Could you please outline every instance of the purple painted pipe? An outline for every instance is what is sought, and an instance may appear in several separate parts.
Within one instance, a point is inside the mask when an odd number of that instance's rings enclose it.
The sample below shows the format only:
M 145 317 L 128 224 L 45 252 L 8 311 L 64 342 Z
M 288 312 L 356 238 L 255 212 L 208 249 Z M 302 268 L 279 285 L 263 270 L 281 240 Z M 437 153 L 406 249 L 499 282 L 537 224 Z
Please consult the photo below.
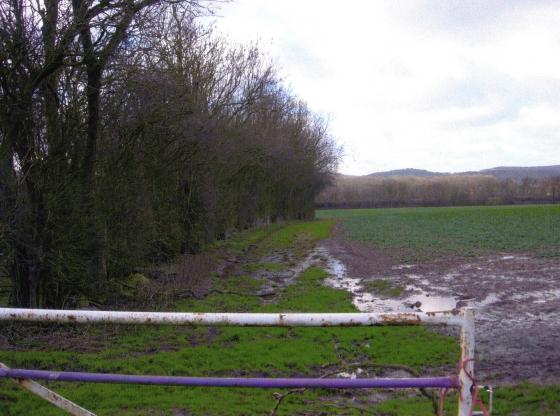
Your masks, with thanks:
M 366 379 L 320 378 L 234 378 L 200 377 L 156 376 L 144 375 L 129 375 L 79 372 L 60 372 L 37 370 L 15 369 L 0 369 L 0 378 L 33 379 L 53 381 L 113 383 L 161 385 L 199 386 L 218 387 L 245 387 L 268 388 L 338 388 L 459 388 L 458 380 L 455 376 L 443 377 L 415 378 L 382 378 Z

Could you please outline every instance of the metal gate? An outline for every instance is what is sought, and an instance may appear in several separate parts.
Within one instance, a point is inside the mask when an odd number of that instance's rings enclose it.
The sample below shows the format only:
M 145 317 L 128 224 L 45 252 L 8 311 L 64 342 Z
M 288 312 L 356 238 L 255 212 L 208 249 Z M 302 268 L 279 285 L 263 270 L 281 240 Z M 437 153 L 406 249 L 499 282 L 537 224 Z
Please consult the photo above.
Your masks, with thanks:
M 407 378 L 368 378 L 352 379 L 330 378 L 244 378 L 160 376 L 111 374 L 20 369 L 12 369 L 0 363 L 0 377 L 14 379 L 19 385 L 73 415 L 95 415 L 32 380 L 164 385 L 223 387 L 288 388 L 428 388 L 458 389 L 458 416 L 469 416 L 473 414 L 473 394 L 476 390 L 474 378 L 474 309 L 468 308 L 437 312 L 377 313 L 188 313 L 108 311 L 58 310 L 0 308 L 0 321 L 54 322 L 79 324 L 106 323 L 152 325 L 231 326 L 253 326 L 320 327 L 397 325 L 446 325 L 459 326 L 461 330 L 461 359 L 458 374 L 441 377 Z

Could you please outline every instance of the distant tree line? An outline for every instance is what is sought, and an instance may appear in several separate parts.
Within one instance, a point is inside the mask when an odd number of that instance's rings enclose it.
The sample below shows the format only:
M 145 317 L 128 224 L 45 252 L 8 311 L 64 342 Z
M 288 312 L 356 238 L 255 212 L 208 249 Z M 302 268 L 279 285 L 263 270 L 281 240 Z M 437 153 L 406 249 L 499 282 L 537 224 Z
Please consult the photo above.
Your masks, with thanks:
M 284 87 L 274 67 L 255 45 L 232 46 L 206 26 L 199 25 L 196 17 L 213 5 L 209 2 L 148 0 L 4 0 L 0 5 L 0 269 L 13 280 L 12 304 L 34 307 L 74 306 L 79 298 L 104 299 L 113 280 L 129 274 L 140 265 L 165 261 L 180 253 L 201 251 L 210 241 L 225 238 L 231 231 L 282 219 L 300 219 L 313 217 L 314 200 L 335 171 L 339 153 L 322 119 Z
M 435 206 L 486 205 L 536 203 L 560 203 L 560 177 L 554 177 L 546 179 L 536 179 L 526 178 L 520 181 L 510 180 L 500 180 L 490 175 L 461 175 L 422 177 L 401 177 L 383 178 L 363 176 L 358 177 L 339 175 L 331 186 L 324 189 L 315 200 L 318 208 L 357 208 Z

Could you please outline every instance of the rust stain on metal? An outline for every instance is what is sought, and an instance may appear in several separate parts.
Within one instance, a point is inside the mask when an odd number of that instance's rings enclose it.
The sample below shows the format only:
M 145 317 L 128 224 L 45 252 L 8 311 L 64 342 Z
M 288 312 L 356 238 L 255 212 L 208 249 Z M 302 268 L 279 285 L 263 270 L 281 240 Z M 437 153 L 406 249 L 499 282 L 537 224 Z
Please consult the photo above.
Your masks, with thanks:
M 472 402 L 469 379 L 474 372 L 474 315 L 471 309 L 454 309 L 450 311 L 426 312 L 378 313 L 246 313 L 205 313 L 201 312 L 189 313 L 92 311 L 42 310 L 0 308 L 0 320 L 21 320 L 28 321 L 89 323 L 94 322 L 110 323 L 187 325 L 192 326 L 206 325 L 211 326 L 225 325 L 248 326 L 313 326 L 318 327 L 345 326 L 422 325 L 456 325 L 461 327 L 461 348 L 463 365 L 458 377 L 454 382 L 461 389 L 460 416 L 467 416 Z M 43 391 L 40 395 L 53 403 L 67 400 L 57 395 L 52 396 Z M 27 379 L 17 381 L 23 388 Z M 77 406 L 70 402 L 69 406 Z
M 450 376 L 452 383 L 453 384 L 457 387 L 455 388 L 459 388 L 461 387 L 461 383 L 457 375 L 452 374 Z
M 101 311 L 66 311 L 33 310 L 25 309 L 13 310 L 0 308 L 1 319 L 30 321 L 88 323 L 98 322 L 103 323 L 157 324 L 178 325 L 209 325 L 266 326 L 360 326 L 365 325 L 369 326 L 390 324 L 397 325 L 437 324 L 462 325 L 462 312 L 459 310 L 422 313 L 424 312 L 386 313 L 382 314 L 370 313 L 328 313 L 324 314 L 304 313 L 249 314 L 237 313 L 206 313 L 200 312 L 190 313 L 123 312 Z
M 420 316 L 416 314 L 406 313 L 397 313 L 395 314 L 384 314 L 380 315 L 380 325 L 386 324 L 395 325 L 421 325 L 421 320 Z
M 451 309 L 453 310 L 445 311 L 438 311 L 426 312 L 426 315 L 430 317 L 437 317 L 438 315 L 449 316 L 456 316 L 460 314 L 462 310 L 458 309 Z

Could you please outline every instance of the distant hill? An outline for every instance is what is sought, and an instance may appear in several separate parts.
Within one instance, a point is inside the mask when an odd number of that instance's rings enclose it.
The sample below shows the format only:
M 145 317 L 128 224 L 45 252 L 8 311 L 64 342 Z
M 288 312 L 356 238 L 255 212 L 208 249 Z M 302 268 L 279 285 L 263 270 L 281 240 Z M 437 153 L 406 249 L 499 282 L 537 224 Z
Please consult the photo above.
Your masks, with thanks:
M 560 165 L 553 165 L 551 166 L 523 167 L 497 167 L 475 171 L 455 173 L 433 172 L 427 170 L 410 168 L 380 172 L 376 172 L 365 176 L 372 177 L 431 177 L 442 176 L 465 175 L 489 175 L 501 180 L 510 179 L 520 181 L 525 178 L 538 179 L 544 179 L 557 176 L 560 176 Z
M 407 168 L 408 169 L 403 169 L 387 171 L 383 172 L 376 172 L 365 176 L 376 177 L 394 177 L 398 176 L 401 177 L 405 176 L 416 177 L 424 177 L 441 176 L 450 175 L 447 173 L 433 172 L 421 169 Z
M 496 167 L 494 168 L 481 170 L 479 173 L 490 175 L 500 179 L 506 179 L 521 180 L 525 178 L 540 179 L 544 179 L 557 176 L 560 176 L 560 165 L 555 165 L 551 166 L 527 167 Z

